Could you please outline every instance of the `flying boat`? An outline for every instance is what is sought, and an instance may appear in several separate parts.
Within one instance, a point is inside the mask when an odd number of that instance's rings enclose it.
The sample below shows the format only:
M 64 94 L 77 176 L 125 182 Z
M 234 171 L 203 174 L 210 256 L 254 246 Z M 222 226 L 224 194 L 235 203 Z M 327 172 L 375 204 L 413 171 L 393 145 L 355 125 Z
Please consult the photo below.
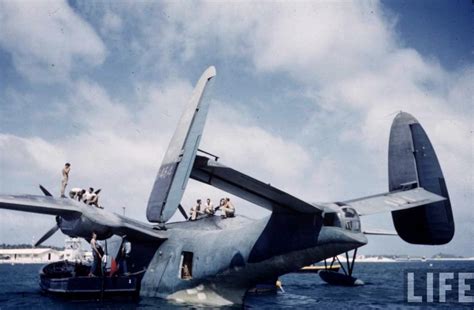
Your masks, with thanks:
M 316 262 L 332 260 L 342 253 L 347 255 L 347 264 L 343 273 L 325 272 L 321 277 L 330 284 L 355 285 L 358 281 L 352 275 L 357 249 L 368 243 L 366 235 L 377 232 L 364 231 L 361 226 L 360 217 L 382 212 L 390 212 L 397 235 L 410 244 L 439 245 L 448 243 L 454 236 L 454 221 L 446 183 L 434 149 L 421 124 L 410 114 L 402 111 L 396 115 L 391 126 L 388 155 L 388 191 L 366 197 L 325 203 L 311 203 L 222 163 L 220 158 L 199 149 L 210 103 L 209 89 L 215 81 L 216 69 L 210 66 L 201 76 L 181 117 L 158 171 L 149 199 L 146 212 L 147 224 L 107 210 L 93 207 L 72 199 L 55 197 L 42 186 L 43 195 L 0 195 L 0 208 L 54 216 L 56 224 L 37 243 L 42 243 L 58 230 L 71 237 L 81 237 L 89 240 L 94 231 L 100 240 L 118 239 L 117 245 L 125 238 L 132 244 L 128 262 L 130 273 L 135 275 L 134 286 L 140 296 L 155 297 L 191 304 L 219 305 L 242 304 L 247 291 L 261 283 L 274 283 L 279 277 Z M 237 213 L 234 217 L 206 216 L 193 221 L 168 222 L 177 210 L 188 217 L 180 203 L 190 178 L 241 198 L 272 213 L 263 219 L 253 219 Z M 352 260 L 348 255 L 353 250 Z

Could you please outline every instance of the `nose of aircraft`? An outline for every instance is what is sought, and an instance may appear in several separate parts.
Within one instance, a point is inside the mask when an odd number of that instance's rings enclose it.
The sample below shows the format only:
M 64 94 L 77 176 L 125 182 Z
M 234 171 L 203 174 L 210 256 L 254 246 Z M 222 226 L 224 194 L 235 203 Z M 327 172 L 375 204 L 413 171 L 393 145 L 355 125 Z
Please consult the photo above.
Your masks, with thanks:
M 335 244 L 352 246 L 354 248 L 359 247 L 365 245 L 368 241 L 365 235 L 360 232 L 356 232 L 335 227 L 327 227 L 323 226 L 320 233 L 318 240 L 318 244 Z

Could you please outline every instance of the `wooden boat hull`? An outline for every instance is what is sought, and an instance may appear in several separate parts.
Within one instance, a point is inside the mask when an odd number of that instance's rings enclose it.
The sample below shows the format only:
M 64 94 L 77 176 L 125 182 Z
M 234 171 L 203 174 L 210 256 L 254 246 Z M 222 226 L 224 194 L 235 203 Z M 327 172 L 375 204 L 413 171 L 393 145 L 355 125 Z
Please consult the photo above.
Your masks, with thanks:
M 99 299 L 116 296 L 130 298 L 135 298 L 139 296 L 141 278 L 144 272 L 127 275 L 109 276 L 110 275 L 98 276 L 88 276 L 90 267 L 79 264 L 64 262 L 56 262 L 43 267 L 40 273 L 40 287 L 43 292 L 58 296 L 62 296 L 74 299 L 87 299 L 91 298 L 95 299 Z

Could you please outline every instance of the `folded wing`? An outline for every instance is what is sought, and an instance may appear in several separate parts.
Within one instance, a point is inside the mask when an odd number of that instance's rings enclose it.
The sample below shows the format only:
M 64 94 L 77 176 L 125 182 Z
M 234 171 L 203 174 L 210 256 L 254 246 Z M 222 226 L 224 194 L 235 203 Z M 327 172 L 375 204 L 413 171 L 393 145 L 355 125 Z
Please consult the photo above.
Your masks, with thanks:
M 175 212 L 179 205 L 188 181 L 204 127 L 209 107 L 209 101 L 204 99 L 205 91 L 209 81 L 216 75 L 215 67 L 209 67 L 202 75 L 195 88 L 193 94 L 182 115 L 175 132 L 171 140 L 155 180 L 149 199 L 147 207 L 147 219 L 151 222 L 166 223 Z

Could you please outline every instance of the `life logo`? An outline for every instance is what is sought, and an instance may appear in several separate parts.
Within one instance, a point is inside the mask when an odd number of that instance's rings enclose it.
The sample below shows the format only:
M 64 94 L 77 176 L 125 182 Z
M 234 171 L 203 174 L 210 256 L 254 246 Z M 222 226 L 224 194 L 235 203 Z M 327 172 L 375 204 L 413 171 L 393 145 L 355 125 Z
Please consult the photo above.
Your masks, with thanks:
M 474 304 L 474 271 L 432 270 L 434 269 L 415 269 L 411 270 L 405 270 L 405 285 L 406 301 L 409 303 L 447 303 Z

